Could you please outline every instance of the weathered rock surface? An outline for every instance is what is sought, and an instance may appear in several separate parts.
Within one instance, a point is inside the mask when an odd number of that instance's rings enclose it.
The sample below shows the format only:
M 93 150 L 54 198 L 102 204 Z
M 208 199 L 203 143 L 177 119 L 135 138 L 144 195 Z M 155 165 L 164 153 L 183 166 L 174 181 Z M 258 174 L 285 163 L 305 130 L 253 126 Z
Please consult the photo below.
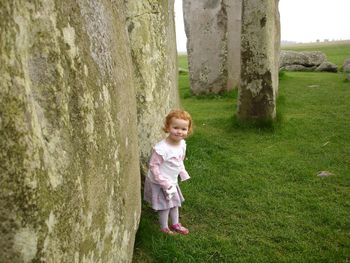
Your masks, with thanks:
M 243 0 L 242 16 L 241 57 L 241 78 L 239 92 L 237 116 L 242 120 L 267 120 L 274 119 L 276 114 L 276 97 L 278 90 L 278 76 L 280 32 L 278 5 L 278 0 L 268 0 L 270 1 L 260 0 L 256 1 L 250 0 Z
M 235 87 L 239 83 L 240 55 L 240 46 L 241 0 L 227 1 L 214 0 L 208 1 L 194 0 L 183 0 L 183 6 L 186 34 L 188 39 L 187 48 L 191 88 L 192 93 L 196 94 L 207 93 L 217 93 L 229 90 Z
M 174 0 L 158 1 L 136 1 L 126 0 L 127 10 L 127 24 L 131 45 L 137 94 L 138 129 L 139 139 L 140 153 L 142 164 L 142 172 L 145 173 L 147 169 L 146 167 L 150 156 L 152 146 L 165 135 L 161 128 L 163 124 L 164 117 L 170 110 L 179 106 L 179 99 L 177 77 L 177 57 L 174 18 Z
M 227 68 L 228 74 L 227 87 L 227 91 L 234 88 L 238 88 L 239 83 L 240 79 L 240 59 L 241 37 L 241 26 L 242 4 L 242 0 L 223 0 L 226 7 L 227 17 Z
M 212 1 L 190 0 L 183 0 L 183 6 L 185 27 L 185 31 L 187 36 L 187 49 L 190 77 L 190 84 L 192 93 L 196 94 L 207 93 L 217 93 L 226 90 L 227 82 L 227 44 L 226 37 L 227 19 L 225 7 L 222 5 L 222 1 L 216 0 Z
M 125 22 L 124 0 L 107 1 L 56 1 L 50 0 L 24 1 L 1 1 L 0 8 L 1 13 L 0 72 L 0 203 L 0 262 L 131 262 L 134 239 L 140 216 L 140 187 L 136 116 L 136 106 L 132 64 Z
M 334 63 L 328 62 L 326 56 L 323 52 L 317 51 L 300 51 L 302 52 L 294 51 L 284 51 L 286 50 L 280 52 L 280 70 L 293 71 L 317 71 L 338 72 L 338 67 Z
M 315 69 L 315 71 L 324 72 L 338 72 L 338 66 L 336 64 L 326 61 L 322 63 Z
M 280 70 L 293 71 L 316 71 L 314 70 L 318 67 L 316 66 L 307 66 L 296 64 L 292 65 L 287 65 L 281 68 L 280 69 Z
M 342 67 L 344 73 L 345 72 L 350 72 L 350 58 L 349 58 L 345 60 Z
M 293 71 L 317 71 L 338 72 L 338 67 L 334 63 L 328 62 L 326 56 L 323 52 L 317 51 L 303 51 L 299 52 L 295 51 L 281 51 L 280 58 L 280 70 Z
M 325 54 L 319 51 L 300 51 L 302 52 L 294 51 L 288 51 L 282 50 L 280 53 L 280 68 L 284 67 L 288 65 L 301 65 L 305 67 L 319 66 L 321 64 L 326 61 L 326 57 Z

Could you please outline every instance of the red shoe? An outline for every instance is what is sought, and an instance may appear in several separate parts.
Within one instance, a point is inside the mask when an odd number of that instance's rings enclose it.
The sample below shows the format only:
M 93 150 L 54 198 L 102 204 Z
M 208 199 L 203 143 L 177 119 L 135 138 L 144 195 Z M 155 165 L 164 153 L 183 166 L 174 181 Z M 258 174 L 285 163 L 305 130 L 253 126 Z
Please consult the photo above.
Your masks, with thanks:
M 181 225 L 180 223 L 176 224 L 175 224 L 171 226 L 170 225 L 170 229 L 180 234 L 185 235 L 189 234 L 189 230 Z
M 162 228 L 160 231 L 166 234 L 171 235 L 175 235 L 176 233 L 172 231 L 168 228 Z

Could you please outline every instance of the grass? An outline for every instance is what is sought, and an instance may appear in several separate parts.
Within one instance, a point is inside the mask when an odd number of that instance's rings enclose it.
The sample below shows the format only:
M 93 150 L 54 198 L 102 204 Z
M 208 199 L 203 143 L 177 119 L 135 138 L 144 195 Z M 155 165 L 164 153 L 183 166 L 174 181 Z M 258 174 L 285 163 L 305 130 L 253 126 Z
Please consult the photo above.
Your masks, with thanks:
M 196 97 L 190 95 L 187 74 L 180 75 L 179 84 L 183 107 L 191 113 L 194 119 L 195 127 L 194 134 L 186 140 L 188 145 L 186 167 L 192 179 L 180 185 L 186 200 L 181 211 L 181 222 L 191 230 L 190 236 L 178 236 L 172 237 L 161 234 L 158 229 L 157 215 L 144 203 L 141 222 L 136 239 L 133 262 L 350 262 L 350 82 L 344 82 L 345 74 L 337 73 L 286 72 L 281 76 L 277 111 L 280 117 L 277 124 L 269 128 L 259 128 L 239 125 L 234 119 L 235 106 L 237 94 L 235 91 L 220 96 Z M 317 177 L 317 172 L 322 170 L 330 171 L 334 175 L 327 177 Z M 345 57 L 332 51 L 325 51 L 330 61 L 330 57 Z M 179 64 L 186 62 L 186 57 L 179 57 Z M 348 46 L 347 58 L 350 56 L 350 46 Z

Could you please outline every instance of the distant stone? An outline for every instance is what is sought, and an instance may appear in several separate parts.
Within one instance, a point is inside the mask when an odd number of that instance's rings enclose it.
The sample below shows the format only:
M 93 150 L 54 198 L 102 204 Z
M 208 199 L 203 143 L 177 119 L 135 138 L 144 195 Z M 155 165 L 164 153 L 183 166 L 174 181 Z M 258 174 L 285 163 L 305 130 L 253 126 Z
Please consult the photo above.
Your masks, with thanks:
M 350 75 L 349 73 L 346 77 L 346 80 L 349 81 L 350 81 Z
M 343 72 L 350 72 L 350 58 L 348 58 L 344 61 L 343 66 Z
M 192 93 L 197 95 L 211 93 L 217 93 L 230 90 L 238 85 L 240 77 L 240 40 L 242 0 L 210 0 L 206 1 L 200 0 L 183 0 L 183 10 L 185 30 L 187 38 L 187 51 L 189 67 L 190 88 Z
M 316 68 L 315 71 L 324 72 L 338 72 L 338 66 L 336 64 L 326 61 L 325 61 Z
M 326 61 L 326 56 L 323 52 L 317 51 L 304 51 L 300 52 L 294 51 L 288 51 L 282 50 L 280 53 L 280 67 L 284 67 L 287 65 L 302 65 L 306 67 L 318 66 L 324 62 Z
M 179 74 L 187 74 L 189 71 L 186 69 L 179 67 L 178 70 Z
M 227 47 L 226 43 L 227 31 L 227 17 L 226 6 L 220 1 L 215 1 L 187 0 L 183 2 L 183 6 L 185 30 L 187 38 L 187 47 L 189 68 L 190 84 L 192 94 L 213 93 L 217 93 L 226 90 L 227 84 Z
M 280 68 L 280 70 L 293 71 L 314 71 L 316 68 L 316 66 L 307 66 L 296 64 L 292 65 L 287 65 L 283 67 Z
M 321 86 L 318 85 L 310 85 L 306 87 L 313 88 L 317 88 Z
M 334 174 L 328 171 L 319 171 L 317 175 L 319 177 L 327 177 L 333 175 L 334 175 Z
M 331 62 L 327 61 L 326 56 L 323 52 L 317 51 L 304 51 L 300 52 L 294 51 L 284 51 L 286 50 L 280 52 L 280 70 L 293 71 L 303 71 L 334 72 L 338 72 L 338 66 Z M 348 62 L 349 68 L 350 73 L 350 58 Z

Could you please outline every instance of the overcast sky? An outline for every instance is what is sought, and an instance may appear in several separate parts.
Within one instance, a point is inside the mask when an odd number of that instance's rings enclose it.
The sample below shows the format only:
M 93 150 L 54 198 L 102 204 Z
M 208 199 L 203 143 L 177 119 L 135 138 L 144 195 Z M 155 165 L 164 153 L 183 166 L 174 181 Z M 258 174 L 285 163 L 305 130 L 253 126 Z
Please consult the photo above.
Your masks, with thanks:
M 286 41 L 307 42 L 314 42 L 318 39 L 323 42 L 325 39 L 332 40 L 350 40 L 350 0 L 279 0 L 279 7 L 281 23 L 281 39 Z M 175 13 L 176 27 L 177 47 L 178 51 L 186 51 L 186 38 L 184 30 L 182 10 L 182 0 L 175 0 Z

